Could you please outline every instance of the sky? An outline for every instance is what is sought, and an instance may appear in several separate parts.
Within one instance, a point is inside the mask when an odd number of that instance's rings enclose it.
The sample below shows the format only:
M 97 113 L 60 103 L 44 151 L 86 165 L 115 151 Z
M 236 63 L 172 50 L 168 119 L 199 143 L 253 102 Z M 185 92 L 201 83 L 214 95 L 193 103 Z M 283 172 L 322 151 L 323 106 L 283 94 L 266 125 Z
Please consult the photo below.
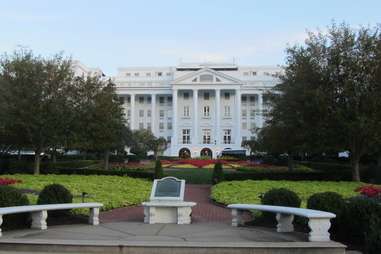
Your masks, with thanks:
M 134 1 L 122 0 L 64 0 L 60 1 L 44 0 L 0 0 L 0 53 L 10 53 L 20 47 L 26 47 L 43 56 L 50 56 L 60 52 L 69 57 L 79 60 L 87 66 L 100 68 L 108 75 L 115 75 L 118 67 L 141 66 L 173 66 L 183 62 L 235 62 L 240 65 L 282 65 L 285 61 L 285 50 L 288 45 L 302 44 L 306 36 L 306 31 L 324 30 L 334 21 L 338 23 L 345 22 L 356 28 L 361 25 L 372 26 L 381 23 L 381 0 L 287 0 L 187 0 L 138 0 Z

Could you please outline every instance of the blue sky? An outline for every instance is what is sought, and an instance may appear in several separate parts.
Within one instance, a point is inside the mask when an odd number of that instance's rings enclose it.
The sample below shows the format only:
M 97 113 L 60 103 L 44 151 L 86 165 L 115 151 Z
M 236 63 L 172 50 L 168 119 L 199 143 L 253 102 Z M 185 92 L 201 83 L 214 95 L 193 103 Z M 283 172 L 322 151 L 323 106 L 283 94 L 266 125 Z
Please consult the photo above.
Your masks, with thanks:
M 345 21 L 355 27 L 362 25 L 375 25 L 381 22 L 381 0 L 320 0 L 310 1 L 288 0 L 260 0 L 232 0 L 228 1 L 218 0 L 198 0 L 178 1 L 170 0 L 134 1 L 110 0 L 106 1 L 68 0 L 59 1 L 43 0 L 13 0 L 0 2 L 0 52 L 11 52 L 19 46 L 29 47 L 39 54 L 50 55 L 60 51 L 90 66 L 102 68 L 106 74 L 115 74 L 118 67 L 129 66 L 156 66 L 175 65 L 181 61 L 185 62 L 204 61 L 232 61 L 234 57 L 237 63 L 245 65 L 269 65 L 284 64 L 284 50 L 288 44 L 302 43 L 306 35 L 306 30 L 324 29 L 333 20 L 340 22 Z

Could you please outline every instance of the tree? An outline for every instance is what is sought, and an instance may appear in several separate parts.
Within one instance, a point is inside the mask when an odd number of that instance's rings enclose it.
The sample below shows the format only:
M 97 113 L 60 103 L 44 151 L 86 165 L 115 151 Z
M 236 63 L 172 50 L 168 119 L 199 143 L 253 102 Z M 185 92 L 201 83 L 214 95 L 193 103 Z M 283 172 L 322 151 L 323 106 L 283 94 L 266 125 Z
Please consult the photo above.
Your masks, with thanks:
M 79 103 L 77 106 L 77 122 L 76 126 L 77 132 L 76 146 L 81 149 L 95 151 L 104 153 L 104 167 L 107 171 L 109 167 L 109 156 L 112 149 L 117 150 L 124 146 L 124 142 L 126 138 L 127 132 L 125 128 L 125 121 L 123 115 L 123 110 L 119 102 L 118 97 L 115 92 L 115 86 L 112 82 L 108 81 L 105 82 L 98 77 L 77 77 L 76 80 L 78 91 L 77 95 Z
M 1 58 L 0 65 L 0 89 L 1 115 L 5 132 L 12 137 L 23 137 L 23 140 L 14 141 L 11 143 L 22 143 L 24 147 L 32 147 L 35 153 L 35 158 L 34 173 L 39 175 L 40 169 L 40 154 L 45 151 L 50 147 L 62 142 L 64 133 L 69 133 L 71 129 L 70 121 L 71 109 L 71 95 L 73 91 L 73 74 L 71 70 L 71 63 L 70 59 L 64 59 L 60 54 L 46 59 L 39 56 L 35 56 L 32 51 L 22 49 L 9 56 L 5 55 Z
M 153 151 L 155 158 L 156 159 L 157 159 L 159 154 L 160 154 L 166 150 L 168 146 L 168 144 L 165 138 L 161 137 L 158 138 L 154 137 L 154 138 L 150 144 L 150 150 Z
M 381 45 L 381 37 L 379 28 L 361 28 L 355 31 L 345 24 L 339 25 L 333 24 L 325 35 L 321 32 L 311 33 L 303 46 L 295 46 L 287 49 L 287 63 L 284 74 L 281 78 L 282 82 L 271 95 L 272 108 L 268 123 L 270 136 L 283 137 L 283 143 L 290 151 L 305 150 L 318 150 L 322 151 L 330 149 L 350 151 L 351 155 L 353 180 L 360 181 L 359 164 L 361 156 L 373 150 L 380 136 L 381 108 Z

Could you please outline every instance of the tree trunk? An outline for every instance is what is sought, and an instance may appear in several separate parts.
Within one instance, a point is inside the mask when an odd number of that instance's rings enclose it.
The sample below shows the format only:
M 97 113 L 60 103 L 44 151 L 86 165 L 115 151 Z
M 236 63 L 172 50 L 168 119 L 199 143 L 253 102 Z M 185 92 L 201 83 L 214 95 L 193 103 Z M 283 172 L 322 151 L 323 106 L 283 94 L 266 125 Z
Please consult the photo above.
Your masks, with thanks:
M 106 150 L 104 154 L 104 169 L 107 170 L 109 169 L 109 165 L 110 151 L 108 150 Z
M 353 152 L 352 155 L 352 160 L 351 158 L 352 166 L 352 180 L 355 181 L 360 181 L 360 155 L 356 153 Z
M 288 156 L 288 169 L 290 172 L 294 170 L 294 162 L 292 153 L 289 153 Z
M 21 153 L 21 149 L 18 149 L 18 161 L 21 161 L 22 157 Z
M 377 162 L 377 167 L 380 168 L 381 168 L 381 152 L 379 155 L 378 153 Z
M 40 165 L 41 159 L 40 155 L 41 151 L 40 149 L 36 149 L 35 152 L 35 156 L 34 169 L 34 173 L 35 175 L 39 175 L 40 173 Z

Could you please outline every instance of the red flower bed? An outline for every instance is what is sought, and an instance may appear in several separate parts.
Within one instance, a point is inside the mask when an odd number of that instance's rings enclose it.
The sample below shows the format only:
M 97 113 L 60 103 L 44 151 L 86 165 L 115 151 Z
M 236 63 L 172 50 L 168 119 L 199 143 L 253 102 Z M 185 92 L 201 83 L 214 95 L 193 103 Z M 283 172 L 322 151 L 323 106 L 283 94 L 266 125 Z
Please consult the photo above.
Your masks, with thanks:
M 18 183 L 21 183 L 22 181 L 17 179 L 5 178 L 0 178 L 0 185 L 10 185 Z
M 360 194 L 364 195 L 368 197 L 376 197 L 380 195 L 381 195 L 381 187 L 379 187 L 372 185 L 365 185 L 356 189 L 355 191 L 360 193 Z

